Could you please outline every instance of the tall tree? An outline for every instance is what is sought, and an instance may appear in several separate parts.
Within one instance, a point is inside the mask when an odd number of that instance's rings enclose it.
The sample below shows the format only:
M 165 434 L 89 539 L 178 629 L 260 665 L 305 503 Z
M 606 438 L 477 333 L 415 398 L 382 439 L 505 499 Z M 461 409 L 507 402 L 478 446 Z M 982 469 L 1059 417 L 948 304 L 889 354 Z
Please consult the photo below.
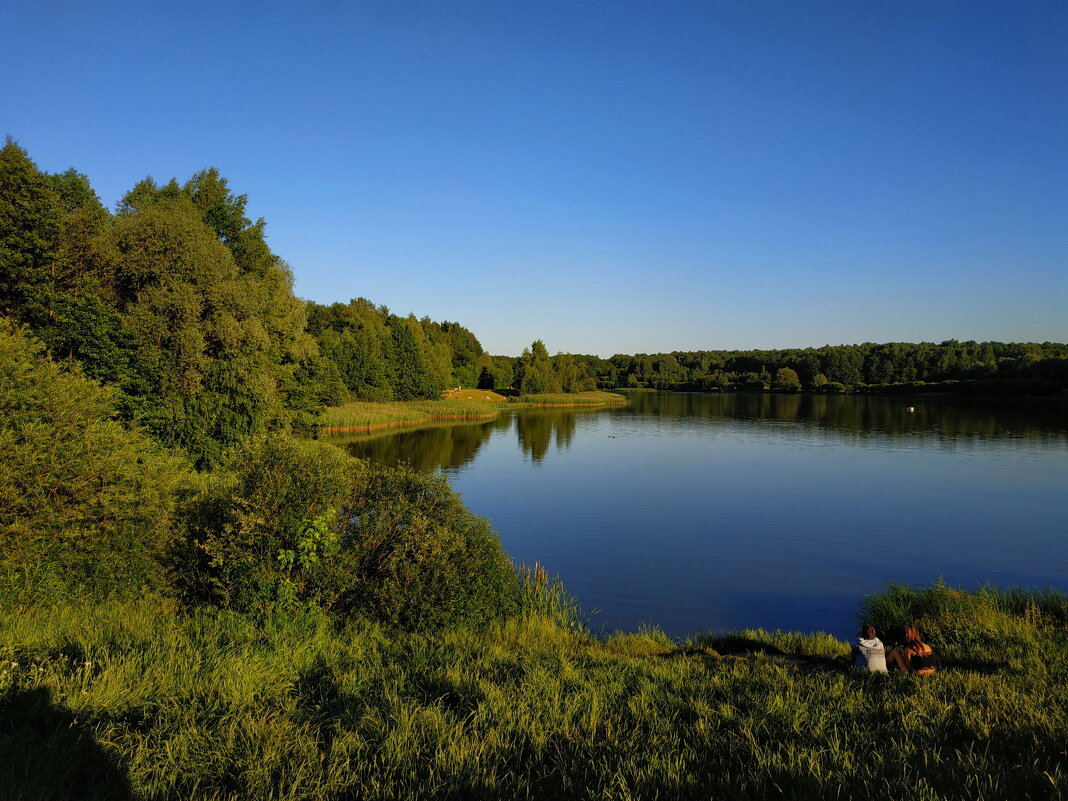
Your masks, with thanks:
M 53 272 L 63 223 L 63 212 L 60 198 L 23 149 L 9 137 L 0 152 L 0 312 L 36 325 L 47 319 L 51 304 Z
M 579 371 L 575 361 L 571 354 L 559 352 L 552 360 L 556 382 L 563 393 L 572 393 L 578 391 Z
M 541 339 L 534 341 L 529 349 L 525 349 L 516 366 L 516 376 L 517 388 L 520 393 L 525 395 L 538 394 L 553 391 L 554 385 L 554 376 L 548 352 Z

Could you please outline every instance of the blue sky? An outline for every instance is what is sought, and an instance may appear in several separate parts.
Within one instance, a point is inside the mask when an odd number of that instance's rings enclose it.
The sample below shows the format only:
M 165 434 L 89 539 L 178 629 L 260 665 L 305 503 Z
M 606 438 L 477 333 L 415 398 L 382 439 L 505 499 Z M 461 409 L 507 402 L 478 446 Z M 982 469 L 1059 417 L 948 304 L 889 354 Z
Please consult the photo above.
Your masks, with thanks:
M 297 295 L 324 303 L 364 296 L 397 312 L 461 322 L 493 353 L 515 355 L 537 337 L 555 351 L 602 354 L 725 348 L 798 347 L 869 341 L 1068 340 L 1068 3 L 1060 2 L 578 2 L 426 2 L 244 3 L 0 0 L 0 124 L 46 172 L 76 167 L 109 206 L 146 174 L 162 181 L 216 165 L 236 192 L 249 195 L 249 216 L 266 218 L 269 245 L 293 267 Z

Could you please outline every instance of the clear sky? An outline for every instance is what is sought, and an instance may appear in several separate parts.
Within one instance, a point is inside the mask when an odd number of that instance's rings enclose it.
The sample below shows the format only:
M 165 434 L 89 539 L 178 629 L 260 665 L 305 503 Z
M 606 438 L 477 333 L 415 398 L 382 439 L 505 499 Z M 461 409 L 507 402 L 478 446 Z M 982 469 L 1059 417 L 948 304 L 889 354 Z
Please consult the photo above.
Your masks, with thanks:
M 539 0 L 238 3 L 149 0 L 0 0 L 0 132 L 16 139 L 44 171 L 80 170 L 110 206 L 142 177 L 185 180 L 202 167 L 217 166 L 235 192 L 249 195 L 249 216 L 266 218 L 269 245 L 294 269 L 297 295 L 324 303 L 364 296 L 397 312 L 461 322 L 493 353 L 515 355 L 537 337 L 553 351 L 602 354 L 699 349 L 797 347 L 870 341 L 1068 340 L 1068 3 L 1061 0 L 871 2 Z

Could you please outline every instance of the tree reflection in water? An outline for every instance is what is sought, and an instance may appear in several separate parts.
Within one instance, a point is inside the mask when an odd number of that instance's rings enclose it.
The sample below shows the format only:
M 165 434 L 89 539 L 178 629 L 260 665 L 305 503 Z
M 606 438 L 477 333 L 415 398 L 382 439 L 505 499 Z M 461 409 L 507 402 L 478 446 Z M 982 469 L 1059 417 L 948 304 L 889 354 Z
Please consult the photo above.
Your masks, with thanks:
M 454 470 L 470 463 L 495 432 L 505 433 L 514 426 L 520 449 L 537 464 L 545 459 L 553 442 L 558 450 L 567 450 L 573 442 L 581 415 L 592 416 L 600 414 L 647 416 L 677 422 L 742 420 L 762 426 L 789 424 L 802 426 L 815 436 L 936 442 L 942 447 L 951 447 L 963 442 L 1011 438 L 1047 442 L 1053 439 L 1066 440 L 1063 428 L 1065 405 L 1057 399 L 978 399 L 934 396 L 911 399 L 893 397 L 755 393 L 710 394 L 628 391 L 629 405 L 602 409 L 532 409 L 513 412 L 505 411 L 494 421 L 483 423 L 444 423 L 413 431 L 385 432 L 329 437 L 329 441 L 347 448 L 353 455 L 387 465 L 407 464 L 421 471 Z
M 537 463 L 543 460 L 554 437 L 557 449 L 563 450 L 569 447 L 573 439 L 576 427 L 576 412 L 572 410 L 562 410 L 546 409 L 517 413 L 516 418 L 517 434 L 521 449 Z

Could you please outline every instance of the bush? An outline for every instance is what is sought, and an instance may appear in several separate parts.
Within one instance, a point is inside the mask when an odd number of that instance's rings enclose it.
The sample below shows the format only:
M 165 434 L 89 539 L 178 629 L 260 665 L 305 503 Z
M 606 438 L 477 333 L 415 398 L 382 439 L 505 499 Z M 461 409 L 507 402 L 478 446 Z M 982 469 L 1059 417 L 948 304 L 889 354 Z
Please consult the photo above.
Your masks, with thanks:
M 259 615 L 286 613 L 302 607 L 319 607 L 340 619 L 364 617 L 398 628 L 417 631 L 439 629 L 455 623 L 480 624 L 517 613 L 519 582 L 490 524 L 468 511 L 443 477 L 409 470 L 372 467 L 325 443 L 275 435 L 253 439 L 232 452 L 193 511 L 190 541 L 176 562 L 184 596 L 191 605 L 210 604 Z
M 252 438 L 227 453 L 221 469 L 211 476 L 205 492 L 191 510 L 188 545 L 176 555 L 176 579 L 189 605 L 209 604 L 259 614 L 291 611 L 299 606 L 328 606 L 339 591 L 336 561 L 341 549 L 342 519 L 358 482 L 359 464 L 334 446 L 277 434 Z
M 468 510 L 443 476 L 423 473 L 404 467 L 373 470 L 353 510 L 346 536 L 354 585 L 335 604 L 335 613 L 364 615 L 391 626 L 414 631 L 437 630 L 458 622 L 478 625 L 519 612 L 519 583 L 512 564 L 488 522 Z
M 170 456 L 138 430 L 113 420 L 115 395 L 74 369 L 63 369 L 43 355 L 43 348 L 22 330 L 0 320 L 0 590 L 0 597 L 22 604 L 83 596 L 95 598 L 130 596 L 163 590 L 167 586 L 162 560 L 176 538 L 175 512 L 182 493 L 191 489 L 191 473 L 184 463 Z

